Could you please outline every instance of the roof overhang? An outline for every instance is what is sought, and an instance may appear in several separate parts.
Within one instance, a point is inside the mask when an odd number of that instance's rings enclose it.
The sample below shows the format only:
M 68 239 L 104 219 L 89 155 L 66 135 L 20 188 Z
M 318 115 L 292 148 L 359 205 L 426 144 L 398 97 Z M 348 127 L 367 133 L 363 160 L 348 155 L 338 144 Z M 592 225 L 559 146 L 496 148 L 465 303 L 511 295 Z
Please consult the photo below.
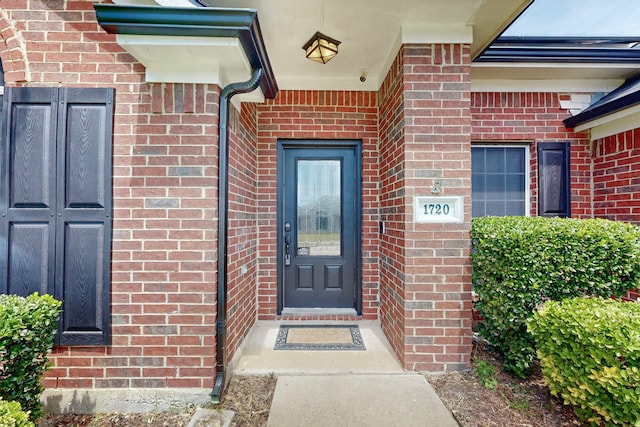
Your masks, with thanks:
M 480 55 L 472 63 L 472 91 L 528 91 L 609 92 L 621 85 L 626 79 L 640 71 L 640 50 L 638 46 L 639 38 L 619 37 L 600 38 L 590 37 L 499 37 Z
M 263 68 L 263 76 L 260 81 L 260 90 L 241 96 L 243 101 L 261 101 L 265 98 L 273 99 L 277 95 L 278 87 L 267 53 L 261 33 L 256 10 L 232 8 L 142 6 L 135 5 L 94 4 L 98 23 L 106 32 L 117 35 L 117 42 L 146 67 L 146 81 L 153 82 L 193 83 L 213 83 L 223 87 L 230 83 L 248 81 L 254 68 Z
M 236 80 L 234 70 L 252 61 L 243 40 L 239 37 L 240 45 L 245 51 L 245 59 L 224 41 L 213 39 L 236 36 L 221 33 L 221 29 L 208 28 L 207 19 L 223 8 L 257 11 L 260 17 L 260 30 L 265 39 L 258 44 L 268 48 L 269 60 L 281 89 L 376 91 L 380 88 L 402 44 L 459 43 L 470 45 L 472 58 L 477 55 L 521 13 L 532 0 L 350 0 L 346 3 L 342 0 L 221 0 L 112 0 L 122 8 L 119 17 L 105 17 L 106 5 L 99 7 L 98 21 L 108 31 L 118 34 L 118 42 L 145 66 L 148 81 L 194 81 L 203 79 L 203 75 L 216 74 L 218 79 Z M 305 57 L 302 46 L 317 30 L 341 42 L 338 55 L 327 65 L 315 63 Z M 181 68 L 173 56 L 188 64 Z M 136 11 L 133 6 L 156 8 Z M 196 73 L 188 63 L 199 64 Z M 364 72 L 368 75 L 364 83 L 360 78 Z M 196 39 L 210 36 L 209 42 Z M 177 41 L 178 37 L 195 39 Z
M 606 95 L 579 113 L 564 120 L 565 126 L 579 131 L 590 130 L 592 140 L 600 139 L 604 137 L 637 128 L 640 121 L 640 76 L 630 79 L 617 89 Z

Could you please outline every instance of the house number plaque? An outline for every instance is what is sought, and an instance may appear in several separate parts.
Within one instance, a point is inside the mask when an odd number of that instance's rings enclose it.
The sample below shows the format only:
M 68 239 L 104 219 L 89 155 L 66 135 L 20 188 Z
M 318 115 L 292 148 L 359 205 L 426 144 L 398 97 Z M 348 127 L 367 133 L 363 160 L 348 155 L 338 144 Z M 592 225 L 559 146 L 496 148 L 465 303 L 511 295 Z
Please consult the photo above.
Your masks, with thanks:
M 415 201 L 414 212 L 415 222 L 420 223 L 457 223 L 463 221 L 462 196 L 451 196 L 447 197 L 439 196 L 416 196 Z

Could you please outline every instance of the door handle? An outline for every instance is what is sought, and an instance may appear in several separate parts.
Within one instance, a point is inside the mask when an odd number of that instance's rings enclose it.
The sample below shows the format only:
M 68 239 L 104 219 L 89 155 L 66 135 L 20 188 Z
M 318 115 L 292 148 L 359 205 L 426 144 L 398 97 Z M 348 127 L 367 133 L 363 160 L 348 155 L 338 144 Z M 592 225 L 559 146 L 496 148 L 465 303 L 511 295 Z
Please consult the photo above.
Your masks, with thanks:
M 291 240 L 290 236 L 285 236 L 285 265 L 287 266 L 291 264 L 290 247 Z

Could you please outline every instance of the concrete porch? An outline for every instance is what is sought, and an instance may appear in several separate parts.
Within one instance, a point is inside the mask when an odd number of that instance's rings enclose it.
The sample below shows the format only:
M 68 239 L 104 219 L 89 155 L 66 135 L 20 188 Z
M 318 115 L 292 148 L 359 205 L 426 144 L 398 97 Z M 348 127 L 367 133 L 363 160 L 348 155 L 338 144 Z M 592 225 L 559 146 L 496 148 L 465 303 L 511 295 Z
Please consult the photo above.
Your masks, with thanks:
M 278 375 L 372 374 L 399 374 L 404 372 L 392 349 L 383 333 L 379 321 L 363 321 L 319 321 L 314 323 L 331 324 L 355 324 L 359 326 L 366 350 L 340 351 L 322 350 L 318 351 L 300 350 L 273 350 L 280 324 L 297 324 L 303 322 L 277 321 L 259 321 L 252 328 L 231 364 L 231 371 L 236 375 L 263 375 L 272 373 Z
M 324 324 L 358 324 L 366 350 L 273 350 L 280 324 L 297 324 L 303 322 L 256 322 L 245 340 L 232 364 L 233 375 L 258 375 L 275 374 L 278 378 L 267 426 L 272 427 L 291 427 L 312 426 L 316 427 L 357 426 L 377 427 L 402 425 L 408 427 L 418 427 L 431 426 L 454 427 L 458 425 L 436 394 L 423 375 L 413 372 L 405 372 L 393 352 L 377 321 L 313 322 Z

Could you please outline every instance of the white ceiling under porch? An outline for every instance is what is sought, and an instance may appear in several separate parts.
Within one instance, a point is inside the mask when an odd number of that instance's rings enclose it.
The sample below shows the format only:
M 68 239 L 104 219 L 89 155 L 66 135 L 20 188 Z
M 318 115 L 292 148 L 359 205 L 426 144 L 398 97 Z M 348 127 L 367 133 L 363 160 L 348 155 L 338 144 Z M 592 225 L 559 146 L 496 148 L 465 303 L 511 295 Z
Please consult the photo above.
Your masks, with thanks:
M 257 9 L 259 22 L 270 62 L 280 89 L 378 90 L 402 43 L 471 43 L 472 57 L 478 54 L 526 8 L 530 0 L 270 0 L 206 0 L 206 5 L 213 7 L 246 8 Z M 152 81 L 202 81 L 213 78 L 222 84 L 246 80 L 250 74 L 246 58 L 241 58 L 242 50 L 217 41 L 205 43 L 201 40 L 161 40 L 156 36 L 119 36 L 119 42 L 147 67 L 147 78 Z M 313 62 L 305 57 L 302 46 L 317 30 L 341 42 L 338 55 L 326 65 Z M 197 7 L 189 0 L 114 0 L 117 5 L 131 5 L 179 7 Z M 366 79 L 363 83 L 360 77 L 366 72 Z

